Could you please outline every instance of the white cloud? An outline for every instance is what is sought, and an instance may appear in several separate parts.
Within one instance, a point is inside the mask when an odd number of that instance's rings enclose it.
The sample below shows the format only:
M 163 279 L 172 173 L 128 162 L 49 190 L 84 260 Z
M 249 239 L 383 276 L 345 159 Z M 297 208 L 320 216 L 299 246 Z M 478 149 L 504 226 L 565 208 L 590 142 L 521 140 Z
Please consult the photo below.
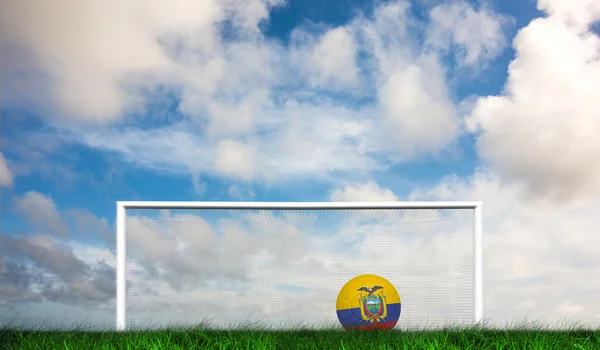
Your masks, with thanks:
M 339 288 L 350 278 L 362 273 L 374 273 L 384 276 L 397 286 L 408 308 L 403 312 L 402 325 L 421 324 L 426 321 L 443 323 L 446 317 L 458 321 L 468 321 L 474 310 L 465 306 L 473 303 L 469 281 L 472 276 L 472 260 L 461 258 L 468 253 L 469 235 L 455 228 L 470 225 L 472 221 L 433 220 L 423 213 L 411 212 L 399 217 L 395 210 L 378 213 L 379 222 L 374 223 L 370 217 L 355 216 L 350 222 L 347 212 L 294 212 L 287 215 L 266 211 L 227 211 L 187 214 L 148 211 L 127 219 L 130 297 L 128 304 L 130 321 L 156 322 L 160 326 L 169 319 L 180 321 L 197 321 L 202 318 L 213 318 L 217 325 L 241 320 L 264 321 L 266 325 L 274 326 L 290 317 L 316 327 L 315 321 L 337 323 L 333 309 Z M 216 291 L 228 299 L 228 304 L 207 308 L 206 304 Z M 449 274 L 464 276 L 454 289 L 449 289 L 444 280 Z M 455 307 L 448 303 L 449 293 L 454 293 Z M 289 286 L 298 289 L 305 289 L 305 293 L 291 291 Z M 449 245 L 453 247 L 451 255 L 447 254 Z M 428 263 L 414 264 L 427 258 Z M 301 306 L 311 303 L 309 310 Z M 149 309 L 151 313 L 139 313 Z
M 356 87 L 359 82 L 359 70 L 356 63 L 357 45 L 349 27 L 337 27 L 326 32 L 316 39 L 313 34 L 307 33 L 302 30 L 296 30 L 292 35 L 293 40 L 298 43 L 298 47 L 292 50 L 290 54 L 294 64 L 298 65 L 301 70 L 305 71 L 308 82 L 311 86 L 326 89 L 348 90 Z
M 331 192 L 330 197 L 330 201 L 351 202 L 368 201 L 375 202 L 398 201 L 398 197 L 389 189 L 382 188 L 376 183 L 371 180 L 362 184 L 348 184 Z
M 89 265 L 94 265 L 99 261 L 103 261 L 112 268 L 116 268 L 116 257 L 114 253 L 110 250 L 103 247 L 94 246 L 82 243 L 75 241 L 71 241 L 70 246 L 72 249 L 74 256 L 78 259 Z
M 246 189 L 241 186 L 237 184 L 234 184 L 229 187 L 228 191 L 228 195 L 233 198 L 235 199 L 242 200 L 246 200 L 251 199 L 255 197 L 255 192 L 250 189 Z
M 468 317 L 468 303 L 472 302 L 471 285 L 472 267 L 455 263 L 472 261 L 455 254 L 467 254 L 471 238 L 463 225 L 473 222 L 468 216 L 431 216 L 435 211 L 406 213 L 401 217 L 388 210 L 377 215 L 378 223 L 373 223 L 371 217 L 340 215 L 338 225 L 329 227 L 337 213 L 298 212 L 279 217 L 268 211 L 249 213 L 207 213 L 205 218 L 175 212 L 137 212 L 150 218 L 130 216 L 127 222 L 130 264 L 130 278 L 133 287 L 131 294 L 145 297 L 129 304 L 131 321 L 148 322 L 150 316 L 160 323 L 172 316 L 181 321 L 195 321 L 199 315 L 215 316 L 217 324 L 248 318 L 277 324 L 285 307 L 291 308 L 288 314 L 307 321 L 319 319 L 336 322 L 330 311 L 340 285 L 354 275 L 370 271 L 390 278 L 397 287 L 407 308 L 401 318 L 401 326 L 409 320 L 419 323 L 426 314 L 431 322 L 443 322 L 445 317 Z M 564 317 L 575 317 L 584 323 L 594 322 L 599 311 L 596 301 L 600 286 L 588 277 L 600 274 L 600 241 L 594 230 L 600 223 L 596 214 L 600 208 L 600 201 L 588 201 L 571 205 L 528 199 L 525 187 L 505 183 L 492 171 L 482 170 L 466 181 L 452 176 L 433 187 L 416 190 L 409 196 L 409 200 L 484 200 L 484 272 L 485 314 L 494 325 L 524 318 L 554 323 L 565 321 Z M 334 190 L 331 195 L 333 200 L 394 200 L 396 195 L 372 182 Z M 109 252 L 80 244 L 70 245 L 78 259 L 89 265 L 102 258 L 114 267 L 114 260 Z M 214 289 L 233 300 L 229 308 L 206 309 Z M 312 286 L 307 295 L 278 289 L 278 285 Z M 30 243 L 47 250 L 57 245 L 38 237 Z M 444 279 L 448 270 L 463 277 L 450 284 Z M 447 299 L 464 304 L 462 308 L 453 309 Z M 310 312 L 296 307 L 308 302 L 312 305 Z M 155 313 L 140 313 L 142 309 L 151 305 Z M 425 303 L 424 287 L 432 299 Z M 68 269 L 66 265 L 54 263 L 55 268 Z M 265 298 L 271 299 L 270 308 L 264 304 Z
M 252 147 L 240 143 L 232 140 L 222 140 L 217 146 L 215 158 L 215 170 L 226 176 L 229 176 L 246 180 L 254 178 L 255 165 L 258 163 L 255 158 L 258 157 L 257 151 Z
M 375 9 L 373 18 L 359 17 L 352 22 L 352 27 L 362 48 L 369 58 L 366 67 L 371 69 L 371 80 L 376 87 L 377 112 L 380 116 L 375 119 L 379 128 L 375 138 L 381 139 L 380 151 L 389 151 L 395 161 L 407 161 L 426 154 L 436 154 L 448 148 L 461 133 L 463 121 L 459 117 L 448 83 L 449 73 L 442 64 L 441 57 L 430 50 L 429 46 L 423 44 L 418 36 L 429 28 L 435 28 L 435 23 L 423 23 L 411 16 L 409 2 L 399 1 L 379 6 Z M 489 18 L 491 26 L 488 31 L 490 36 L 503 38 L 502 28 L 499 18 Z M 475 50 L 477 39 L 463 35 L 461 40 L 465 41 L 470 40 L 471 52 Z M 460 11 L 450 13 L 448 19 L 452 22 L 460 20 L 462 15 Z M 482 9 L 472 13 L 477 18 L 489 13 Z M 470 33 L 475 37 L 479 33 Z
M 537 8 L 544 11 L 554 18 L 554 19 L 570 26 L 576 26 L 578 30 L 585 31 L 589 29 L 588 27 L 592 22 L 597 21 L 600 16 L 600 3 L 595 0 L 575 0 L 568 3 L 568 4 L 558 0 L 538 0 L 537 4 Z
M 597 196 L 600 192 L 600 163 L 597 158 L 600 153 L 600 140 L 597 136 L 600 129 L 600 119 L 597 112 L 600 108 L 600 100 L 596 97 L 600 87 L 600 37 L 592 33 L 584 24 L 589 24 L 592 18 L 600 18 L 597 2 L 584 1 L 570 2 L 567 7 L 560 1 L 547 1 L 539 2 L 539 7 L 549 9 L 549 17 L 533 20 L 528 26 L 520 30 L 514 41 L 516 57 L 510 64 L 503 95 L 482 97 L 476 103 L 468 119 L 472 131 L 478 134 L 478 154 L 507 181 L 523 181 L 533 195 L 554 197 L 559 200 L 570 199 L 582 196 Z
M 110 230 L 105 219 L 98 218 L 82 209 L 69 209 L 65 212 L 59 212 L 50 198 L 31 191 L 16 201 L 17 210 L 25 209 L 27 217 L 35 226 L 41 220 L 48 220 L 45 226 L 63 226 L 60 217 L 70 217 L 75 219 L 76 237 L 85 236 L 86 242 L 64 239 L 65 232 L 61 231 L 59 240 L 52 236 L 47 229 L 40 234 L 34 233 L 18 235 L 14 232 L 0 232 L 0 325 L 10 323 L 15 326 L 32 327 L 39 327 L 42 323 L 50 327 L 70 327 L 74 324 L 84 324 L 91 327 L 114 328 L 115 266 L 114 241 L 107 248 L 89 244 L 89 238 L 106 238 Z
M 57 241 L 48 235 L 29 235 L 16 237 L 0 234 L 3 264 L 7 268 L 2 272 L 3 285 L 7 286 L 1 293 L 6 293 L 2 299 L 6 301 L 5 307 L 19 307 L 22 302 L 39 303 L 45 301 L 67 303 L 78 305 L 93 303 L 101 310 L 104 303 L 114 298 L 115 284 L 115 270 L 102 261 L 95 261 L 89 265 L 75 255 L 71 246 L 67 243 Z M 21 300 L 23 296 L 27 296 L 27 300 Z
M 427 56 L 419 59 L 415 62 L 391 72 L 387 75 L 379 92 L 378 98 L 384 115 L 384 123 L 386 130 L 387 141 L 395 145 L 394 153 L 398 154 L 401 160 L 408 160 L 414 157 L 443 149 L 456 138 L 461 128 L 461 121 L 447 89 L 444 70 L 435 56 Z
M 263 117 L 268 120 L 264 128 L 276 128 L 277 132 L 269 132 L 262 134 L 251 134 L 241 139 L 232 138 L 212 140 L 210 135 L 200 139 L 196 132 L 201 133 L 201 128 L 188 123 L 150 131 L 138 129 L 131 129 L 119 134 L 103 129 L 81 134 L 82 142 L 95 148 L 116 151 L 135 164 L 161 171 L 181 173 L 211 173 L 245 180 L 274 181 L 296 177 L 314 176 L 325 177 L 328 173 L 336 171 L 365 171 L 378 167 L 377 163 L 370 156 L 374 147 L 370 137 L 372 126 L 368 121 L 362 121 L 363 111 L 355 112 L 345 107 L 332 104 L 317 105 L 289 100 L 281 111 L 274 111 Z
M 159 171 L 199 174 L 209 173 L 253 181 L 298 177 L 326 177 L 333 173 L 365 173 L 383 166 L 379 159 L 407 160 L 421 154 L 438 152 L 454 142 L 463 129 L 440 57 L 429 50 L 458 46 L 464 51 L 459 60 L 466 65 L 478 64 L 494 58 L 502 47 L 502 19 L 485 8 L 476 13 L 466 5 L 443 5 L 430 13 L 433 19 L 427 48 L 417 41 L 422 24 L 409 15 L 407 1 L 378 6 L 372 19 L 361 15 L 342 28 L 337 28 L 307 39 L 310 45 L 294 47 L 315 66 L 290 65 L 287 48 L 262 38 L 256 25 L 268 15 L 268 6 L 259 1 L 210 3 L 187 2 L 171 6 L 111 2 L 77 4 L 65 1 L 42 5 L 2 1 L 3 41 L 22 44 L 32 62 L 49 75 L 52 84 L 45 96 L 76 121 L 117 121 L 127 109 L 143 106 L 143 96 L 132 92 L 124 82 L 148 88 L 158 81 L 178 88 L 184 121 L 151 130 L 139 120 L 127 120 L 128 129 L 96 127 L 93 132 L 76 123 L 68 126 L 74 140 L 95 148 L 115 152 L 133 164 Z M 467 120 L 470 131 L 477 134 L 478 153 L 489 165 L 466 180 L 451 175 L 435 187 L 416 190 L 408 197 L 412 200 L 484 200 L 485 311 L 494 323 L 524 317 L 558 322 L 571 314 L 584 321 L 597 320 L 600 284 L 589 276 L 600 276 L 599 205 L 600 144 L 597 140 L 600 81 L 600 41 L 587 27 L 600 17 L 598 1 L 539 0 L 538 7 L 549 12 L 549 17 L 534 20 L 513 40 L 517 56 L 511 64 L 503 95 L 478 98 Z M 445 246 L 461 243 L 434 236 L 430 242 L 394 240 L 383 234 L 385 227 L 342 227 L 343 231 L 325 230 L 328 235 L 267 217 L 263 235 L 231 223 L 221 223 L 219 236 L 200 219 L 171 215 L 142 222 L 131 219 L 131 244 L 146 261 L 147 272 L 161 277 L 162 281 L 143 280 L 164 296 L 173 296 L 169 281 L 182 288 L 200 276 L 219 277 L 223 284 L 202 280 L 210 288 L 230 289 L 223 294 L 234 298 L 233 308 L 247 306 L 244 312 L 255 310 L 260 317 L 274 314 L 263 299 L 309 302 L 317 296 L 327 296 L 305 316 L 331 315 L 329 304 L 335 297 L 339 282 L 368 268 L 392 275 L 400 263 L 409 266 L 393 278 L 411 281 L 398 286 L 408 305 L 420 288 L 409 267 L 436 274 L 435 266 L 399 260 L 395 265 L 368 265 L 387 253 L 406 260 L 411 252 L 425 259 L 421 249 L 430 248 L 433 262 L 439 263 Z M 52 199 L 34 191 L 18 199 L 15 207 L 29 219 L 57 236 L 66 235 L 65 224 Z M 351 86 L 359 76 L 372 83 L 372 102 L 357 107 L 344 100 L 328 99 L 294 81 L 298 76 L 318 87 Z M 50 258 L 35 252 L 55 253 L 59 257 L 46 265 L 64 270 L 68 249 L 45 238 L 11 239 L 1 237 L 40 261 Z M 371 181 L 337 188 L 330 193 L 331 200 L 398 200 L 395 194 Z M 305 297 L 268 288 L 273 279 L 285 284 L 324 285 Z M 193 290 L 179 295 L 188 298 L 181 308 L 201 312 L 213 295 Z M 74 247 L 76 260 L 88 265 L 111 254 L 80 245 Z M 234 41 L 223 41 L 216 23 L 226 18 L 234 22 Z M 82 215 L 79 225 L 94 224 L 105 234 L 109 228 L 105 220 Z M 16 93 L 39 93 L 46 81 L 26 83 Z M 79 276 L 71 286 L 94 297 L 98 294 Z M 192 256 L 178 255 L 180 244 L 170 234 L 191 245 Z M 359 72 L 354 52 L 369 52 Z M 5 295 L 31 297 L 10 286 L 2 290 Z M 1 66 L 27 70 L 16 57 Z M 5 161 L 0 156 L 0 184 L 10 183 L 2 166 Z M 339 247 L 345 243 L 353 255 L 341 253 Z M 432 279 L 431 290 L 442 290 L 439 282 Z M 167 273 L 174 268 L 189 280 Z M 252 287 L 242 294 L 238 282 Z M 286 239 L 274 240 L 273 235 L 286 233 Z M 243 258 L 230 260 L 232 250 Z M 156 308 L 173 306 L 159 301 Z M 0 259 L 0 268 L 7 269 L 7 263 Z M 334 51 L 328 43 L 340 44 Z
M 297 28 L 290 47 L 264 37 L 257 26 L 270 15 L 268 10 L 281 2 L 254 0 L 215 2 L 184 1 L 175 6 L 135 1 L 123 6 L 117 1 L 78 4 L 62 0 L 51 5 L 33 6 L 27 3 L 6 2 L 2 16 L 5 27 L 3 42 L 14 44 L 4 68 L 14 74 L 15 84 L 27 86 L 11 92 L 26 101 L 27 106 L 44 106 L 39 110 L 50 111 L 47 120 L 75 134 L 72 138 L 92 147 L 115 151 L 137 165 L 157 170 L 190 173 L 196 176 L 206 173 L 224 174 L 246 180 L 274 180 L 296 176 L 327 177 L 338 171 L 368 171 L 384 165 L 373 154 L 403 162 L 422 154 L 437 153 L 453 142 L 462 129 L 440 60 L 418 44 L 424 25 L 409 14 L 409 2 L 398 1 L 378 6 L 372 16 L 358 15 L 345 26 L 311 33 Z M 177 94 L 182 121 L 160 120 L 161 128 L 149 128 L 147 124 L 154 116 L 143 119 L 133 112 L 143 112 L 148 98 L 159 83 Z M 219 152 L 232 151 L 231 145 L 239 145 L 234 154 L 249 156 L 238 170 L 224 163 Z M 322 96 L 323 88 L 363 98 L 366 102 L 356 105 L 343 98 Z M 82 121 L 105 122 L 111 129 L 82 127 Z M 72 123 L 59 123 L 56 115 L 70 115 Z M 22 83 L 22 76 L 36 77 L 29 83 Z M 28 59 L 15 48 L 25 49 Z M 34 101 L 36 95 L 49 101 Z
M 8 166 L 6 161 L 2 153 L 0 151 L 0 186 L 12 186 L 13 182 L 13 176 L 12 172 Z
M 456 2 L 448 4 L 442 4 L 431 9 L 429 14 L 431 22 L 427 32 L 426 45 L 445 53 L 453 52 L 459 66 L 476 66 L 484 64 L 497 57 L 506 46 L 507 42 L 502 28 L 509 22 L 507 17 L 494 13 L 482 6 L 478 12 L 471 5 L 463 2 Z
M 556 326 L 557 322 L 563 322 L 567 312 L 577 311 L 577 320 L 590 325 L 595 322 L 594 317 L 600 310 L 595 300 L 600 290 L 600 284 L 585 277 L 600 274 L 600 239 L 595 229 L 600 223 L 600 219 L 596 214 L 600 208 L 600 203 L 597 199 L 584 201 L 570 205 L 528 198 L 526 187 L 504 183 L 497 173 L 481 170 L 467 180 L 449 177 L 433 188 L 415 190 L 409 200 L 480 200 L 484 202 L 483 212 L 484 248 L 484 274 L 485 312 L 495 324 L 509 322 L 514 319 L 543 320 Z M 578 305 L 564 305 L 565 300 L 576 298 Z
M 17 211 L 24 216 L 28 221 L 39 229 L 46 230 L 51 234 L 57 237 L 67 238 L 69 234 L 68 227 L 62 218 L 60 213 L 57 209 L 53 199 L 40 193 L 34 191 L 30 191 L 15 200 L 15 206 Z
M 268 91 L 256 89 L 253 91 L 249 92 L 237 103 L 228 100 L 220 101 L 218 100 L 212 103 L 207 104 L 209 118 L 208 130 L 205 132 L 212 137 L 217 137 L 220 135 L 242 135 L 252 133 L 261 122 L 261 114 L 266 112 L 270 102 L 268 99 Z M 195 111 L 189 111 L 193 114 Z
M 77 232 L 78 237 L 89 238 L 100 240 L 106 243 L 108 247 L 113 247 L 115 243 L 114 229 L 108 222 L 107 218 L 100 218 L 87 210 L 79 209 L 68 209 L 64 211 L 67 218 L 71 219 L 74 227 L 74 232 Z
M 196 59 L 209 58 L 220 50 L 216 25 L 222 20 L 231 19 L 235 26 L 251 33 L 257 31 L 257 23 L 268 15 L 267 5 L 259 0 L 222 2 L 208 1 L 186 1 L 167 6 L 158 2 L 134 1 L 124 5 L 118 1 L 101 1 L 81 3 L 70 0 L 61 0 L 40 5 L 27 2 L 2 1 L 3 38 L 4 43 L 17 43 L 27 50 L 36 65 L 49 75 L 52 82 L 50 92 L 60 111 L 80 120 L 100 121 L 113 120 L 120 117 L 127 110 L 140 108 L 144 100 L 135 90 L 141 86 L 148 88 L 159 82 L 169 82 L 180 74 L 177 59 L 173 58 L 161 43 L 173 44 L 182 43 L 199 54 Z

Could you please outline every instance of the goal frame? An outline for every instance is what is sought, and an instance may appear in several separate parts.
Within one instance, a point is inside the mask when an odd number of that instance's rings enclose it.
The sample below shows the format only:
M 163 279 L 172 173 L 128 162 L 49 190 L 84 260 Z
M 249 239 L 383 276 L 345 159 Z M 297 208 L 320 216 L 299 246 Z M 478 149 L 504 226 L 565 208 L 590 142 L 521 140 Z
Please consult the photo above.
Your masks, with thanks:
M 225 209 L 258 210 L 361 210 L 384 209 L 473 209 L 474 238 L 474 323 L 482 322 L 483 315 L 483 277 L 482 210 L 483 202 L 475 201 L 465 201 L 387 202 L 243 202 L 221 201 L 117 201 L 116 207 L 116 331 L 126 331 L 126 261 L 126 215 L 127 209 L 209 209 L 214 210 Z

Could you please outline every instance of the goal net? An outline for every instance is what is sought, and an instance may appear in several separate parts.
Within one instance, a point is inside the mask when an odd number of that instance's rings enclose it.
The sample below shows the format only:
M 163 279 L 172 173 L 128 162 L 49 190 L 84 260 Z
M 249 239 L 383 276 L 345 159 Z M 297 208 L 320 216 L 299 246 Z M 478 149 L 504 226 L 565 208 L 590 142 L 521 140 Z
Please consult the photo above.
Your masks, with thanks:
M 255 327 L 275 328 L 340 326 L 336 314 L 336 299 L 341 288 L 349 279 L 362 274 L 376 274 L 390 281 L 398 291 L 402 306 L 397 328 L 434 327 L 473 324 L 482 318 L 481 253 L 481 207 L 479 202 L 303 203 L 228 202 L 117 202 L 117 329 L 154 328 L 203 325 L 216 328 Z

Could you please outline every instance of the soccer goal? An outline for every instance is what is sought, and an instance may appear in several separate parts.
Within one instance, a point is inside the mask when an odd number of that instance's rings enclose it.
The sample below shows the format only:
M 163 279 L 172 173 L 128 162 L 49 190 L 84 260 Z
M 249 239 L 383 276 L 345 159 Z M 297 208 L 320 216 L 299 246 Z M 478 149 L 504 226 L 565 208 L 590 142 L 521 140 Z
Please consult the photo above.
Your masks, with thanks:
M 338 326 L 336 315 L 336 299 L 342 285 L 357 275 L 372 274 L 384 277 L 397 289 L 401 300 L 401 313 L 398 328 L 477 324 L 482 318 L 482 203 L 478 202 L 228 202 L 140 202 L 117 202 L 116 231 L 117 274 L 116 325 L 118 330 L 175 326 L 207 325 L 215 328 L 246 327 L 318 327 Z

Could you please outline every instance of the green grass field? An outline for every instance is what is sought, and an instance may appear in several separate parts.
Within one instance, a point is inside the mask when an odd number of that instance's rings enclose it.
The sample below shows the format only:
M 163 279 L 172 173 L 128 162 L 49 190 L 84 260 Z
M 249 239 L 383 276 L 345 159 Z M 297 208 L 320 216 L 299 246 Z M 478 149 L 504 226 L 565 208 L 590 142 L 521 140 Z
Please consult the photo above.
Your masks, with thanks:
M 75 350 L 92 349 L 244 349 L 366 349 L 495 349 L 558 349 L 562 350 L 575 349 L 600 349 L 600 330 L 589 330 L 573 327 L 568 330 L 546 330 L 522 327 L 508 330 L 495 330 L 479 327 L 422 331 L 395 330 L 387 331 L 345 331 L 337 329 L 326 329 L 318 330 L 298 329 L 289 331 L 252 329 L 220 330 L 201 328 L 175 328 L 170 330 L 117 332 L 113 331 L 89 331 L 81 327 L 67 331 L 39 330 L 21 330 L 8 326 L 0 328 L 0 349 L 71 349 Z

